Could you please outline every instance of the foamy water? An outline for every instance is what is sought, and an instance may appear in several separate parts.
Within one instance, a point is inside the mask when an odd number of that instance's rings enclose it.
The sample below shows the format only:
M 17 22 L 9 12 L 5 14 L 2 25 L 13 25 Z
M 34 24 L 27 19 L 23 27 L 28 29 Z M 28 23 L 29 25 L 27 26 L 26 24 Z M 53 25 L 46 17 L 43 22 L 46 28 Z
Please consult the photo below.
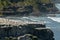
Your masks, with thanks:
M 60 18 L 58 17 L 46 17 L 49 18 L 54 21 L 59 22 L 60 22 Z
M 60 4 L 56 3 L 58 4 L 55 4 L 55 5 L 60 11 Z

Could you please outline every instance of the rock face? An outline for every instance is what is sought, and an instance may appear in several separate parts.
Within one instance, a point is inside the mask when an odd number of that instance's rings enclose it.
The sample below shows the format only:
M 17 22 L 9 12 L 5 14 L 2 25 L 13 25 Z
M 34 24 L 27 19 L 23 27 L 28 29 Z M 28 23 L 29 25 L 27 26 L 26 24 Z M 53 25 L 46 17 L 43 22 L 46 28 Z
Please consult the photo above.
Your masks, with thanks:
M 8 3 L 5 4 L 7 5 L 6 7 L 4 6 L 0 12 L 1 17 L 3 15 L 3 16 L 11 16 L 11 15 L 14 15 L 14 16 L 41 16 L 41 13 L 44 16 L 45 14 L 57 14 L 57 13 L 60 13 L 60 12 L 58 12 L 59 10 L 56 8 L 54 3 L 52 3 L 53 1 L 50 3 L 50 1 L 48 0 L 46 1 L 46 3 L 45 3 L 45 0 L 43 0 L 43 1 L 41 0 L 42 1 L 42 3 L 40 1 L 37 1 L 36 3 L 35 2 L 33 3 L 32 0 L 30 2 L 28 0 L 9 0 L 7 1 Z M 48 3 L 47 1 L 49 1 Z M 36 10 L 34 11 L 34 10 Z M 4 1 L 4 0 L 3 0 Z M 33 0 L 34 1 L 34 0 Z M 31 2 L 31 3 L 30 3 Z M 9 3 L 9 4 L 8 3 Z M 3 4 L 2 4 L 3 5 Z M 8 5 L 7 5 L 8 4 Z M 8 6 L 9 6 L 9 7 Z M 44 14 L 44 15 L 43 14 Z
M 6 16 L 11 15 L 16 15 L 20 16 L 29 15 L 31 12 L 32 14 L 33 8 L 32 6 L 19 6 L 15 5 L 11 6 L 12 5 L 8 6 L 7 8 L 3 8 L 2 12 L 3 10 L 3 13 L 2 14 Z
M 28 24 L 26 25 L 14 26 L 12 27 L 0 28 L 0 39 L 3 40 L 2 38 L 4 38 L 4 40 L 6 40 L 5 36 L 6 37 L 10 39 L 8 40 L 14 39 L 14 37 L 16 37 L 18 38 L 14 40 L 54 40 L 53 36 L 54 38 L 54 33 L 49 29 L 47 29 L 45 25 L 41 24 Z M 36 28 L 40 28 L 41 29 L 36 29 Z
M 16 3 L 20 1 L 21 2 L 25 0 L 8 0 L 13 3 L 13 2 L 17 2 Z

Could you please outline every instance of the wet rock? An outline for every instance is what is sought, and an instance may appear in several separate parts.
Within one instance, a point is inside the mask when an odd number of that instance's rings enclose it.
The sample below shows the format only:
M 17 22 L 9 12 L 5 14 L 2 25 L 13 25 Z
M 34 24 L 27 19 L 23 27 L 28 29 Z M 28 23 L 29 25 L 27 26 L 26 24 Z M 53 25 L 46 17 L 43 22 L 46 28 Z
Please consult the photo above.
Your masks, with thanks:
M 12 38 L 15 37 L 19 38 L 19 40 L 54 40 L 54 39 L 53 36 L 54 38 L 54 34 L 50 29 L 46 29 L 48 28 L 42 26 L 45 26 L 41 24 L 40 25 L 38 24 L 34 24 L 36 25 L 30 24 L 31 25 L 27 24 L 29 25 L 23 25 L 10 27 L 0 28 L 0 38 L 2 38 L 9 37 L 7 38 L 12 37 Z M 43 28 L 45 29 L 34 29 L 36 28 Z

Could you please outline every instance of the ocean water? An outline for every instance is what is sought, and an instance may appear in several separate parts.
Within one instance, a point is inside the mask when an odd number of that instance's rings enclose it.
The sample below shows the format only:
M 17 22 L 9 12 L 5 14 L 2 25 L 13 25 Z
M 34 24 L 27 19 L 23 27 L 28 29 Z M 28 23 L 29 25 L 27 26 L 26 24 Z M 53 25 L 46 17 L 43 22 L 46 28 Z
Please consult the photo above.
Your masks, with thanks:
M 50 21 L 50 23 L 47 23 L 46 25 L 48 28 L 48 26 L 52 28 L 50 29 L 54 32 L 54 36 L 55 40 L 60 40 L 60 14 L 56 14 L 56 17 L 50 17 L 46 18 L 49 19 L 45 21 Z M 59 12 L 60 10 L 60 3 L 58 3 L 54 5 L 58 8 Z
M 17 20 L 29 21 L 35 21 L 40 22 L 41 21 L 45 21 L 46 28 L 50 28 L 54 33 L 54 36 L 55 40 L 60 40 L 60 17 L 36 17 L 30 16 L 28 17 L 6 17 L 6 18 L 15 20 L 19 21 Z
M 54 32 L 54 36 L 55 40 L 60 40 L 60 19 L 59 21 L 60 18 L 56 18 L 58 17 L 54 18 L 46 18 L 49 20 L 45 20 L 50 22 L 51 23 L 47 23 L 46 26 L 49 27 L 50 27 L 50 29 Z

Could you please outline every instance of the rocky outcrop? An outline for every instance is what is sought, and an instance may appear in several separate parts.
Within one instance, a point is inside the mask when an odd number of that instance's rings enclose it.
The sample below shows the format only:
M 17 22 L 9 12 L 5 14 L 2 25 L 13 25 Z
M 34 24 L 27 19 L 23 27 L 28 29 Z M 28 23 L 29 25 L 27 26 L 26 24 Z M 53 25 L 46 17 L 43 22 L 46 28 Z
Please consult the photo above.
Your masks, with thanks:
M 23 0 L 8 0 L 13 3 L 13 2 L 17 2 L 15 3 L 20 2 L 25 1 Z
M 3 8 L 2 12 L 3 10 L 2 14 L 6 16 L 10 15 L 14 15 L 23 16 L 25 16 L 23 15 L 28 16 L 31 12 L 32 14 L 33 8 L 32 6 L 24 6 L 12 5 L 14 6 L 11 5 L 5 8 Z
M 54 40 L 53 36 L 54 38 L 54 33 L 49 29 L 47 29 L 45 25 L 39 24 L 41 25 L 37 24 L 33 25 L 35 24 L 30 24 L 26 25 L 23 25 L 11 27 L 0 28 L 0 38 L 5 38 L 6 37 L 10 38 L 10 36 L 12 40 L 14 37 L 17 37 L 17 40 Z M 40 28 L 41 29 L 36 29 L 36 28 Z

